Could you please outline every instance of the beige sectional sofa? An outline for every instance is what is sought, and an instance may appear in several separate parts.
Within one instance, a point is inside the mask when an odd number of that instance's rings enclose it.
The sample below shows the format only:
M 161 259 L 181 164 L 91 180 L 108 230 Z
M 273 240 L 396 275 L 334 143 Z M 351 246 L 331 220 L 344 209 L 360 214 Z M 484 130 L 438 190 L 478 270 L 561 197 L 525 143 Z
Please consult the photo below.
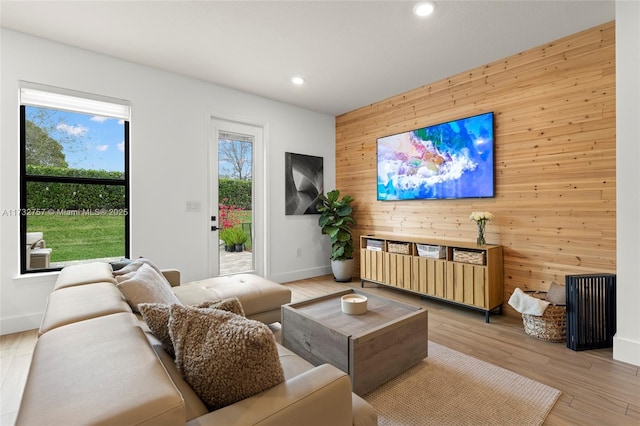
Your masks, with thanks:
M 220 409 L 210 411 L 181 375 L 173 361 L 139 315 L 135 314 L 117 287 L 111 266 L 105 262 L 66 267 L 62 270 L 47 303 L 17 419 L 16 425 L 202 425 L 377 425 L 377 414 L 371 406 L 352 392 L 349 375 L 328 364 L 315 367 L 279 344 L 277 350 L 284 374 L 284 382 Z M 266 322 L 279 318 L 280 304 L 290 301 L 290 292 L 286 287 L 249 274 L 218 279 L 219 287 L 214 280 L 179 285 L 179 271 L 162 271 L 176 294 L 182 303 L 202 301 L 201 297 L 215 298 L 238 297 L 248 318 L 256 317 Z

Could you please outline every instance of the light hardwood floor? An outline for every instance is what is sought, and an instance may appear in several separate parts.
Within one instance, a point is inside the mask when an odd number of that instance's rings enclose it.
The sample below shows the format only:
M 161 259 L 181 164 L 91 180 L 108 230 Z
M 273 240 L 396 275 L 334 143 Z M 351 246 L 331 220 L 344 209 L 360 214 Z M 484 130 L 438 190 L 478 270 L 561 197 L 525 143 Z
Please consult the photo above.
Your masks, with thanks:
M 521 319 L 504 316 L 491 316 L 491 323 L 486 324 L 482 313 L 438 302 L 426 300 L 404 292 L 367 283 L 366 291 L 424 306 L 429 310 L 429 339 L 435 342 L 515 372 L 561 390 L 562 394 L 546 420 L 545 425 L 640 425 L 640 367 L 612 360 L 612 349 L 582 351 L 572 351 L 563 344 L 541 342 L 524 334 Z M 17 411 L 37 334 L 35 330 L 0 337 L 0 369 L 1 379 L 0 420 L 2 425 L 12 425 Z M 344 284 L 335 283 L 329 275 L 285 284 L 292 289 L 292 302 L 343 289 L 347 286 L 360 288 L 359 280 Z

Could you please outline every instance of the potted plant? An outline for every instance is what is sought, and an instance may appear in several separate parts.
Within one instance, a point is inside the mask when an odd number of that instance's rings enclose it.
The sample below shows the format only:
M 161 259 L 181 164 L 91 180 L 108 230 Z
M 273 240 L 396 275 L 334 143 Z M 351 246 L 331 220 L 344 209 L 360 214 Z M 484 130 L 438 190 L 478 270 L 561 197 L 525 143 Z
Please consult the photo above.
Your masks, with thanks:
M 225 228 L 221 233 L 220 237 L 225 242 L 226 246 L 230 248 L 228 251 L 242 252 L 244 249 L 244 244 L 247 240 L 247 237 L 243 230 L 239 227 L 233 227 L 231 228 Z
M 225 228 L 219 231 L 219 239 L 223 241 L 225 245 L 225 250 L 230 253 L 234 249 L 232 240 L 233 228 Z
M 353 256 L 354 246 L 351 231 L 351 227 L 357 223 L 352 215 L 353 210 L 350 204 L 353 200 L 352 196 L 346 195 L 340 198 L 340 191 L 336 189 L 325 194 L 318 195 L 320 201 L 317 205 L 317 209 L 320 214 L 319 223 L 322 233 L 330 236 L 331 246 L 331 262 L 332 270 L 335 280 L 339 282 L 347 282 L 351 280 L 354 268 L 354 261 Z
M 235 228 L 231 228 L 234 230 L 233 235 L 233 239 L 235 250 L 236 252 L 240 252 L 244 251 L 244 245 L 247 240 L 247 237 L 245 233 L 242 228 L 238 227 L 233 227 Z

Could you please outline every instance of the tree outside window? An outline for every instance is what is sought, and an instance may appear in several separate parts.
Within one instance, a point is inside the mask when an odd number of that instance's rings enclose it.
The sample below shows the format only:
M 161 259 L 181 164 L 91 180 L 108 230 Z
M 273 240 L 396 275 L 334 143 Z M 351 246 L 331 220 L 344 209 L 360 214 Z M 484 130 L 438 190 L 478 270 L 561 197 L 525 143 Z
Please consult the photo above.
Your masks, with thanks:
M 59 269 L 69 264 L 100 260 L 115 260 L 128 255 L 129 204 L 128 175 L 128 121 L 120 118 L 34 105 L 21 105 L 21 141 L 22 167 L 20 216 L 22 233 L 21 242 L 23 247 L 21 260 L 23 272 Z

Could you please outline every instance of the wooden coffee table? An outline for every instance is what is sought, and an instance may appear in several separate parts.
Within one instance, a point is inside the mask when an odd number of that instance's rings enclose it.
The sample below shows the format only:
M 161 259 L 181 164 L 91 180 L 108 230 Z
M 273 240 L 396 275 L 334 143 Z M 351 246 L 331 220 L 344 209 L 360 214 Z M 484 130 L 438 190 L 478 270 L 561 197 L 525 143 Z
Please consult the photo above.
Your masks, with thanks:
M 428 315 L 425 309 L 354 289 L 350 289 L 300 302 L 282 305 L 282 344 L 314 365 L 330 363 L 350 375 L 354 393 L 363 395 L 408 369 L 426 357 L 428 350 Z M 341 311 L 341 296 L 350 293 L 364 294 L 368 299 L 368 311 L 361 315 L 347 315 Z

